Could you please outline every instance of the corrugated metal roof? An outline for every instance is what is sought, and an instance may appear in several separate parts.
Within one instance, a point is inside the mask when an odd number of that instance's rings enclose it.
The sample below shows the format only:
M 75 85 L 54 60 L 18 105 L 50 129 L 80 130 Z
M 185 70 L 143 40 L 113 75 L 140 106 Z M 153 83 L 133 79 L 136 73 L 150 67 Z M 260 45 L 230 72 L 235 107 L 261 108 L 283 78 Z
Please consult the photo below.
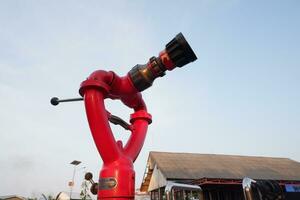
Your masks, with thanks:
M 250 177 L 254 179 L 263 179 L 284 180 L 288 181 L 291 180 L 300 181 L 300 163 L 290 159 L 286 158 L 261 157 L 249 156 L 218 155 L 214 154 L 179 153 L 159 152 L 150 152 L 149 157 L 152 162 L 156 163 L 159 169 L 167 179 L 194 179 L 209 178 L 232 179 L 241 179 L 245 177 Z

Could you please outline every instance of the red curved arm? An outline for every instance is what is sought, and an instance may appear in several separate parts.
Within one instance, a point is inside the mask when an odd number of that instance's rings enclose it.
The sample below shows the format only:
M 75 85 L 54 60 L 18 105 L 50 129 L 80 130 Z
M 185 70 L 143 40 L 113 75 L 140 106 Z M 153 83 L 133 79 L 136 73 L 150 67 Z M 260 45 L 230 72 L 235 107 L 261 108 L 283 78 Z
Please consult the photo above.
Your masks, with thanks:
M 134 162 L 139 154 L 142 147 L 144 143 L 149 122 L 147 120 L 143 119 L 137 119 L 133 124 L 133 129 L 130 137 L 125 147 L 124 148 L 124 152 L 127 156 L 131 158 L 133 162 Z
M 117 76 L 116 73 L 99 70 L 92 73 L 88 79 L 81 84 L 80 90 L 80 94 L 84 96 L 86 112 L 90 127 L 95 143 L 104 163 L 109 163 L 117 160 L 122 156 L 129 157 L 134 162 L 138 155 L 143 145 L 146 135 L 148 124 L 151 124 L 151 115 L 147 113 L 147 109 L 142 97 L 141 93 L 136 90 L 128 76 L 122 77 Z M 131 130 L 131 135 L 127 143 L 124 148 L 116 143 L 116 142 L 110 127 L 104 103 L 105 98 L 119 99 L 127 106 L 134 109 L 135 111 L 131 116 L 130 122 L 132 123 Z
M 116 144 L 116 142 L 109 125 L 107 114 L 105 110 L 104 102 L 104 98 L 102 93 L 95 89 L 88 89 L 85 93 L 84 98 L 87 116 L 91 132 L 97 148 L 104 162 L 110 163 L 118 159 L 120 152 Z

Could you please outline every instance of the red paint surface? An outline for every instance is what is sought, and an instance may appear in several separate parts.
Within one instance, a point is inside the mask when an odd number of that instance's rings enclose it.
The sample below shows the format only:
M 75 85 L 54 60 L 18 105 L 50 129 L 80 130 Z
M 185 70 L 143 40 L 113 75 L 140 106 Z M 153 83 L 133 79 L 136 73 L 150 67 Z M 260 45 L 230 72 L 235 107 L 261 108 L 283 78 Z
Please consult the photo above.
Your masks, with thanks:
M 170 71 L 172 70 L 176 67 L 175 65 L 170 58 L 167 52 L 165 51 L 167 50 L 164 50 L 159 53 L 159 57 L 161 60 L 166 69 Z

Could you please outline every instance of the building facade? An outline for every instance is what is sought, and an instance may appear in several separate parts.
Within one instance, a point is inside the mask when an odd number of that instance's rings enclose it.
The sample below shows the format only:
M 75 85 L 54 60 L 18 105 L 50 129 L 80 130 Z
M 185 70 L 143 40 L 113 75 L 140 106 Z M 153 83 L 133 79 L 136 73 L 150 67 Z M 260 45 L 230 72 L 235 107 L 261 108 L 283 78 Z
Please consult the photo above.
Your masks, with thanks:
M 252 156 L 238 156 L 226 155 L 206 154 L 184 153 L 150 152 L 140 190 L 145 192 L 149 192 L 151 200 L 165 200 L 165 195 L 164 190 L 168 182 L 184 183 L 198 185 L 203 189 L 203 195 L 205 200 L 238 200 L 243 199 L 242 179 L 245 177 L 249 177 L 258 180 L 276 180 L 281 184 L 300 185 L 300 163 L 287 158 L 258 157 Z

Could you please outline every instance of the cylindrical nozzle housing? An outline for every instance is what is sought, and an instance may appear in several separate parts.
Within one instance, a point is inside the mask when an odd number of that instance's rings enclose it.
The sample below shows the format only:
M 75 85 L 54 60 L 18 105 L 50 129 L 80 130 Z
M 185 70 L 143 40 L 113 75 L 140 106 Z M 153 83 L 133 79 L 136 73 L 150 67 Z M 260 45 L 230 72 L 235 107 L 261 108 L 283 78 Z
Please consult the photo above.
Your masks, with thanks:
M 129 71 L 129 76 L 133 83 L 135 87 L 138 91 L 142 91 L 146 89 L 151 86 L 153 82 L 156 78 L 164 76 L 166 70 L 170 71 L 177 67 L 181 67 L 187 64 L 196 60 L 197 58 L 195 54 L 190 46 L 184 37 L 182 33 L 179 33 L 176 37 L 171 40 L 166 46 L 165 50 L 161 51 L 158 57 L 152 57 L 147 64 L 143 65 L 137 65 Z
M 137 65 L 134 67 L 129 71 L 129 75 L 134 85 L 137 90 L 142 91 L 146 89 L 151 86 L 153 82 L 157 77 L 161 77 L 165 75 L 166 68 L 165 67 L 162 63 L 160 59 L 156 57 L 152 57 L 147 64 L 141 65 Z

